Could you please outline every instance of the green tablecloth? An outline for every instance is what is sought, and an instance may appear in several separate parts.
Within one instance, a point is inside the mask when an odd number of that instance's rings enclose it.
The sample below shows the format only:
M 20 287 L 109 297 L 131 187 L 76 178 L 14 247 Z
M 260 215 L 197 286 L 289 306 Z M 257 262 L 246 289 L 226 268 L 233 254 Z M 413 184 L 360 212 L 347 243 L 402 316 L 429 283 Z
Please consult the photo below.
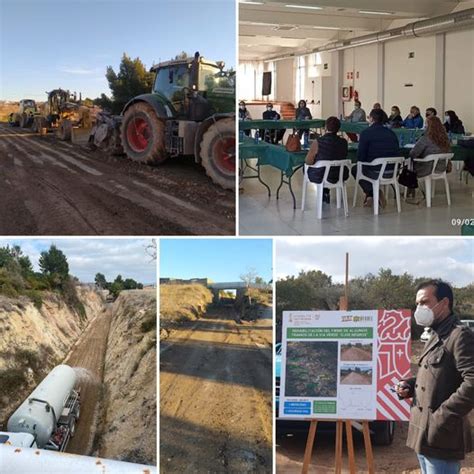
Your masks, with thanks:
M 353 122 L 341 121 L 341 125 L 340 132 L 351 133 L 359 134 L 367 128 L 369 127 L 369 123 L 367 122 Z
M 295 129 L 318 128 L 324 128 L 325 124 L 325 120 L 319 119 L 315 119 L 313 120 L 276 120 L 278 121 L 270 120 L 251 120 L 239 121 L 239 130 L 265 129 L 290 129 L 297 128 Z
M 249 140 L 245 140 L 244 142 L 239 144 L 239 158 L 242 159 L 257 158 L 259 166 L 264 165 L 269 165 L 282 171 L 288 177 L 292 176 L 295 168 L 304 164 L 307 151 L 293 152 L 288 152 L 283 146 L 260 142 L 257 144 Z

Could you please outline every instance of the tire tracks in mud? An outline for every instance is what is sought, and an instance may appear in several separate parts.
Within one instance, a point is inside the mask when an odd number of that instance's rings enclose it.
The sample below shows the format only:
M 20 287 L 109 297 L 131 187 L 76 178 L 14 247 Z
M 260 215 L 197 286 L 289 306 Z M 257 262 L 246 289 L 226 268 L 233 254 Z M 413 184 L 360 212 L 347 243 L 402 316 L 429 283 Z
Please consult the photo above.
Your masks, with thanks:
M 6 235 L 40 233 L 45 235 L 62 234 L 167 235 L 198 234 L 225 235 L 234 233 L 234 198 L 230 199 L 231 193 L 220 190 L 199 175 L 193 176 L 188 168 L 182 177 L 179 169 L 154 168 L 121 159 L 105 156 L 101 153 L 59 141 L 50 136 L 42 137 L 0 124 L 0 156 L 3 168 L 0 172 L 6 185 L 0 191 L 0 199 L 7 203 L 11 210 L 0 210 L 0 232 Z M 15 199 L 8 199 L 7 193 L 15 195 Z

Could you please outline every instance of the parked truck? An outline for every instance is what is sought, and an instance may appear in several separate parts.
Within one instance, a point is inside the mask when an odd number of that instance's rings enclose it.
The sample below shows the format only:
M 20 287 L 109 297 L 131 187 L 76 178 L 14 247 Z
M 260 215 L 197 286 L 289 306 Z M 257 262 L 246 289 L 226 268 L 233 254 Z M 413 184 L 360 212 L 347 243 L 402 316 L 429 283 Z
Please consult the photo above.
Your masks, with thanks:
M 235 129 L 235 75 L 233 71 L 225 71 L 223 61 L 216 62 L 206 59 L 196 52 L 193 58 L 186 58 L 164 62 L 152 67 L 151 71 L 155 73 L 155 81 L 151 93 L 143 94 L 133 98 L 125 105 L 120 116 L 113 116 L 109 114 L 98 114 L 96 124 L 91 131 L 90 144 L 112 154 L 125 153 L 130 159 L 151 164 L 159 164 L 169 158 L 181 155 L 194 156 L 195 161 L 202 165 L 213 182 L 227 189 L 233 189 L 235 185 L 236 154 Z
M 69 441 L 74 435 L 76 426 L 80 413 L 80 392 L 74 388 L 76 384 L 76 373 L 69 365 L 59 365 L 52 370 L 10 417 L 7 424 L 7 432 L 0 432 L 0 444 L 9 444 L 16 446 L 30 447 L 63 452 L 66 448 Z

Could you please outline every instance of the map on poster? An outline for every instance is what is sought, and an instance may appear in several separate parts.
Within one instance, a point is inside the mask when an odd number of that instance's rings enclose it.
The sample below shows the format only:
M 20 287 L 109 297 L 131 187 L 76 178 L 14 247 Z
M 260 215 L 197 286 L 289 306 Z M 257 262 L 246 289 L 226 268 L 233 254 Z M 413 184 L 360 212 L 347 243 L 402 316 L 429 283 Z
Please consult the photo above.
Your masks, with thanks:
M 282 352 L 279 409 L 279 418 L 304 419 L 344 419 L 409 421 L 410 406 L 408 400 L 399 400 L 392 388 L 399 380 L 410 376 L 410 310 L 365 310 L 361 311 L 283 311 L 282 332 Z

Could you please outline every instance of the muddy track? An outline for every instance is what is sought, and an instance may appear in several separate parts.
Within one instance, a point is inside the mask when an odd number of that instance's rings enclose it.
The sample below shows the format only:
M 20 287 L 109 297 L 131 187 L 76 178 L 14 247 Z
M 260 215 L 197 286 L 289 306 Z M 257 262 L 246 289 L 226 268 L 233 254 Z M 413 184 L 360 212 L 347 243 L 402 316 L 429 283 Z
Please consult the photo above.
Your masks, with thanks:
M 52 135 L 41 137 L 26 130 L 10 127 L 0 122 L 0 183 L 0 197 L 2 204 L 0 211 L 0 234 L 5 235 L 187 235 L 228 235 L 234 233 L 235 208 L 234 192 L 221 190 L 211 182 L 201 167 L 184 158 L 172 160 L 158 167 L 152 167 L 133 162 L 122 157 L 111 157 L 100 152 L 56 140 Z
M 79 377 L 78 387 L 81 391 L 81 411 L 74 438 L 70 442 L 67 448 L 67 452 L 76 454 L 91 455 L 92 443 L 95 432 L 95 424 L 98 405 L 102 391 L 103 372 L 107 341 L 111 319 L 111 310 L 98 314 L 78 340 L 65 360 L 66 364 L 78 369 Z
M 211 473 L 272 473 L 272 441 L 271 400 L 272 378 L 271 347 L 272 333 L 270 320 L 236 324 L 230 311 L 197 321 L 192 330 L 175 331 L 161 343 L 162 352 L 160 364 L 160 464 L 162 473 L 191 473 L 196 472 Z

